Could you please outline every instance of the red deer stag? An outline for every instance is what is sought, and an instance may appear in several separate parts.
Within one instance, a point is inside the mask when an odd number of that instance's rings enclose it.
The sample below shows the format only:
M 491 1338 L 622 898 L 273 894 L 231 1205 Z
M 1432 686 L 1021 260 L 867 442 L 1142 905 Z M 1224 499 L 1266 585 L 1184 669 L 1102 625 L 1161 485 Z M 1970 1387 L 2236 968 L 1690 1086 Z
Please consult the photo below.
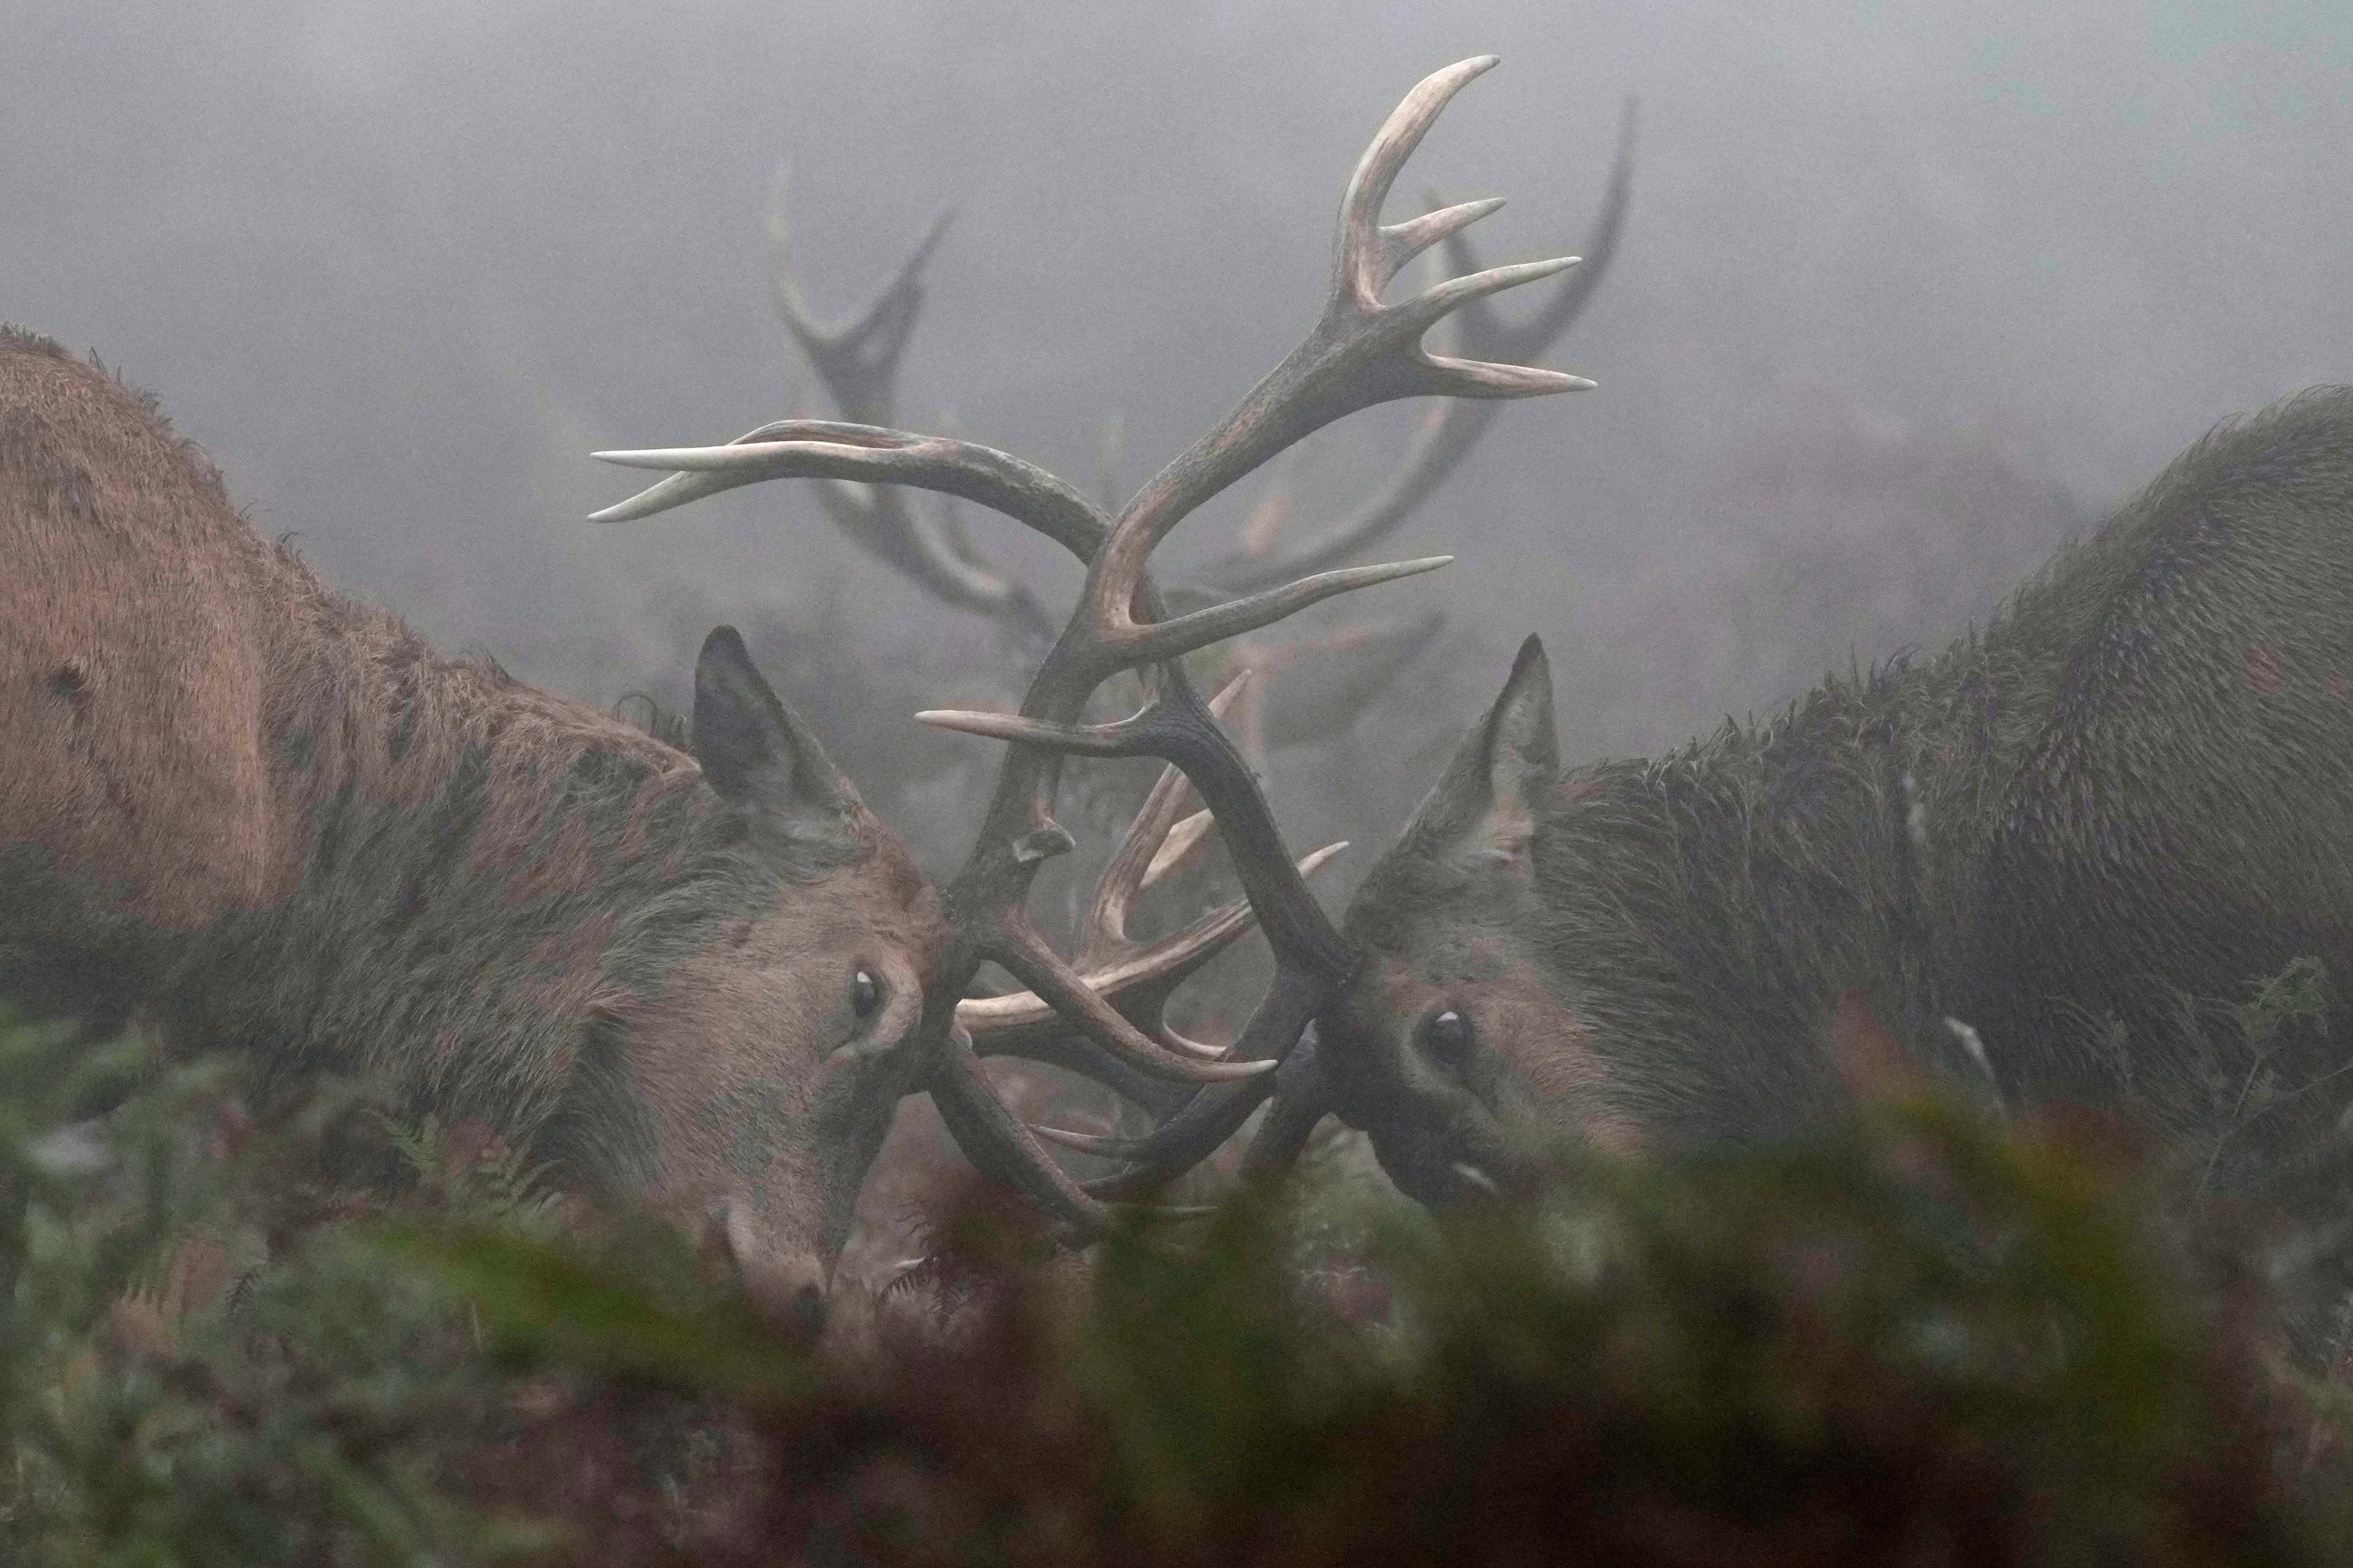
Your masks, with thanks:
M 1384 303 L 1383 289 L 1410 260 L 1502 205 L 1474 201 L 1384 227 L 1379 215 L 1399 169 L 1452 96 L 1496 62 L 1481 57 L 1431 75 L 1407 95 L 1361 158 L 1343 198 L 1329 295 L 1305 337 L 1208 433 L 1192 444 L 1112 516 L 1077 488 L 1014 457 L 970 442 L 861 424 L 796 419 L 761 426 L 724 446 L 600 455 L 628 466 L 675 471 L 642 493 L 597 515 L 614 521 L 645 517 L 728 489 L 784 477 L 906 486 L 969 500 L 1039 531 L 1089 566 L 1082 599 L 1015 713 L 926 713 L 928 722 L 1012 742 L 976 845 L 944 898 L 951 931 L 917 1029 L 903 1042 L 904 1082 L 930 1088 L 950 1129 L 978 1168 L 1024 1192 L 1075 1234 L 1092 1234 L 1105 1221 L 1104 1201 L 1135 1192 L 1145 1176 L 1075 1183 L 993 1093 L 977 1066 L 981 1050 L 1092 1063 L 1103 1075 L 1212 1081 L 1146 1141 L 1145 1172 L 1219 1142 L 1272 1089 L 1307 1024 L 1335 999 L 1354 961 L 1294 868 L 1250 772 L 1184 672 L 1183 657 L 1342 593 L 1436 567 L 1446 558 L 1321 573 L 1173 616 L 1146 572 L 1149 554 L 1191 512 L 1314 431 L 1359 409 L 1406 397 L 1516 398 L 1592 385 L 1566 374 L 1430 353 L 1422 341 L 1442 320 L 1506 289 L 1564 271 L 1575 258 L 1507 266 L 1453 278 L 1400 302 Z M 1241 910 L 1221 911 L 1167 939 L 1139 946 L 1124 940 L 1124 911 L 1177 805 L 1179 772 L 1208 804 L 1278 962 L 1273 986 L 1234 1046 L 1212 1051 L 1169 1030 L 1160 1014 L 1170 989 L 1241 928 Z M 1058 954 L 1026 909 L 1039 867 L 1073 844 L 1052 816 L 1064 754 L 1160 757 L 1173 768 L 1098 895 L 1085 948 L 1074 962 Z M 1081 722 L 1089 698 L 1112 675 L 1143 673 L 1149 695 L 1133 717 L 1101 726 Z M 1031 990 L 1027 997 L 974 998 L 967 993 L 986 963 L 997 963 Z
M 718 1216 L 736 1257 L 773 1299 L 799 1300 L 841 1242 L 869 1154 L 904 1086 L 892 1047 L 916 1026 L 946 933 L 938 896 L 754 669 L 732 628 L 712 632 L 697 664 L 691 755 L 596 710 L 516 682 L 488 663 L 443 660 L 395 616 L 341 598 L 235 512 L 214 469 L 142 398 L 44 338 L 0 331 L 0 992 L 149 1016 L 172 1046 L 227 1045 L 251 1052 L 270 1085 L 327 1068 L 374 1071 L 412 1107 L 485 1121 L 588 1189 L 636 1198 L 691 1228 Z
M 1343 927 L 1362 963 L 1319 1033 L 1327 1102 L 1368 1131 L 1397 1184 L 1432 1205 L 1523 1176 L 1535 1152 L 1563 1140 L 1653 1149 L 1779 1131 L 1846 1100 L 1858 1073 L 1932 1072 L 2016 1104 L 2056 1099 L 2127 1114 L 2192 1160 L 2210 1185 L 2250 1191 L 2295 1167 L 2347 1105 L 2345 986 L 2353 956 L 2353 776 L 2335 752 L 2353 713 L 2353 389 L 2316 389 L 2217 428 L 2086 542 L 2065 550 L 1986 627 L 1932 659 L 1827 682 L 1768 723 L 1727 727 L 1666 757 L 1561 769 L 1546 658 L 1535 638 L 1397 845 L 1359 889 Z M 2182 1025 L 2184 997 L 2232 995 L 2305 954 L 2323 960 L 2337 1021 L 2297 1044 Z M 1303 1079 L 1294 1120 L 1318 1104 Z

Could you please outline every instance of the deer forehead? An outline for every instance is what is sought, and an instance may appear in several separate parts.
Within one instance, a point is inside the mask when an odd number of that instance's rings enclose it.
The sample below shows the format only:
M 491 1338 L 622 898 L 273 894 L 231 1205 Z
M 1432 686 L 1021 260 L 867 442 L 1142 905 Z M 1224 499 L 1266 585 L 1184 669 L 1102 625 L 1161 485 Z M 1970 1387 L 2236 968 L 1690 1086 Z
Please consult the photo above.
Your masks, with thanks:
M 923 968 L 946 939 L 947 926 L 940 893 L 917 873 L 895 845 L 879 845 L 812 881 L 783 886 L 767 912 L 733 933 L 737 944 L 772 961 L 810 960 L 835 951 L 845 960 L 879 959 L 885 951 L 902 953 Z
M 1436 992 L 1449 987 L 1493 985 L 1529 964 L 1518 943 L 1504 931 L 1469 929 L 1457 922 L 1428 925 L 1411 935 L 1409 949 L 1390 958 L 1382 972 L 1392 991 Z

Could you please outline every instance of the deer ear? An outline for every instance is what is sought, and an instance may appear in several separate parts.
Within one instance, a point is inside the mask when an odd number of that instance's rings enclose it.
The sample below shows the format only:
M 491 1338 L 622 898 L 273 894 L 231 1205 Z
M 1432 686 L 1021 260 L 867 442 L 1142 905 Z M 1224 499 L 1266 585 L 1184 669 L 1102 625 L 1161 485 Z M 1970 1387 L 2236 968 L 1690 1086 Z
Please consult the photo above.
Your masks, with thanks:
M 751 661 L 742 637 L 733 626 L 721 626 L 706 637 L 696 665 L 691 749 L 713 791 L 759 819 L 783 828 L 839 822 L 856 798 L 854 791 L 828 758 L 814 732 L 782 702 Z
M 1557 785 L 1559 764 L 1548 663 L 1539 638 L 1531 635 L 1522 645 L 1504 688 L 1484 719 L 1465 740 L 1419 816 L 1419 822 L 1438 837 L 1448 855 L 1473 861 L 1525 859 L 1546 800 Z

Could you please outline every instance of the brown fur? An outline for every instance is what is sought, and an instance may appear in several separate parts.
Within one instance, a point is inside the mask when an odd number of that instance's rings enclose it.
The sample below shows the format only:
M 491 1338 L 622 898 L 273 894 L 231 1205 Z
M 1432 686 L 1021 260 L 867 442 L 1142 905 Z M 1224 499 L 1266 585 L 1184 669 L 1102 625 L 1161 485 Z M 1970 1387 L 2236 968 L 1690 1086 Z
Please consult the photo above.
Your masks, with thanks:
M 832 1249 L 907 1070 L 884 1049 L 910 1027 L 944 933 L 935 896 L 911 864 L 746 665 L 712 668 L 717 713 L 707 716 L 734 782 L 717 788 L 697 758 L 602 710 L 514 681 L 489 662 L 443 660 L 395 616 L 336 596 L 290 551 L 260 539 L 233 509 L 216 474 L 136 393 L 44 340 L 12 331 L 0 340 L 0 970 L 16 993 L 152 1012 L 177 1048 L 223 1042 L 252 1050 L 273 1082 L 345 1067 L 378 1072 L 412 1104 L 489 1121 L 592 1184 L 639 1194 L 690 1225 L 715 1207 L 742 1208 L 773 1266 Z M 884 983 L 891 1004 L 871 1020 L 852 1015 L 849 978 L 862 967 Z
M 2210 1184 L 2244 1191 L 2300 1168 L 2348 1103 L 2347 994 L 2353 994 L 2353 389 L 2320 388 L 2218 428 L 2085 542 L 2063 552 L 1993 624 L 1935 658 L 1824 684 L 1769 722 L 1736 725 L 1664 757 L 1559 770 L 1544 654 L 1531 638 L 1501 697 L 1350 907 L 1345 931 L 1364 957 L 1347 997 L 1324 1018 L 1319 1056 L 1345 1114 L 1367 1128 L 1399 1184 L 1434 1202 L 1460 1194 L 1466 1164 L 1491 1177 L 1524 1167 L 1531 1148 L 1563 1136 L 1671 1145 L 1778 1133 L 1920 1072 L 2017 1107 L 2062 1100 L 2124 1112 L 2195 1158 Z M 2326 960 L 2337 1022 L 2289 1048 L 2183 1028 L 2173 997 L 2242 997 L 2248 983 L 2308 953 Z M 1471 1049 L 1430 1049 L 1431 1022 L 1449 1007 L 1470 1021 Z

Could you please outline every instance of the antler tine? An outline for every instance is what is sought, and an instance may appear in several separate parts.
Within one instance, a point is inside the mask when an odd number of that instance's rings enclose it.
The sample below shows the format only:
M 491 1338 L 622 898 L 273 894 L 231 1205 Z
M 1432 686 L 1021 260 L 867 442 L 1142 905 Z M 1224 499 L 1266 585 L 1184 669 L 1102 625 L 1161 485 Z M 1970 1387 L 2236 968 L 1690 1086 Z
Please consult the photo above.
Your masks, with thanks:
M 1248 593 L 1335 565 L 1392 532 L 1471 454 L 1498 412 L 1493 400 L 1451 399 L 1433 404 L 1413 429 L 1396 466 L 1375 489 L 1330 527 L 1288 549 L 1253 554 L 1243 549 L 1210 565 L 1199 576 L 1205 584 L 1229 593 Z M 1535 312 L 1518 324 L 1506 323 L 1485 300 L 1461 307 L 1451 320 L 1455 348 L 1473 360 L 1526 363 L 1546 353 L 1572 326 L 1608 272 L 1618 251 L 1629 209 L 1638 117 L 1636 101 L 1629 98 L 1622 110 L 1619 140 L 1604 199 L 1582 251 L 1584 261 L 1550 289 Z M 1459 223 L 1440 236 L 1447 266 L 1455 274 L 1475 274 L 1482 267 Z M 1436 210 L 1440 199 L 1433 195 L 1427 201 Z
M 1133 1066 L 1153 1076 L 1202 1082 L 1214 1082 L 1257 1076 L 1276 1067 L 1274 1060 L 1200 1060 L 1164 1045 L 1146 1035 L 1088 984 L 1086 977 L 1066 963 L 1023 910 L 1008 910 L 999 921 L 1000 936 L 987 945 L 985 952 L 1097 1044 L 1124 1058 Z
M 1377 216 L 1398 173 L 1442 109 L 1462 87 L 1496 63 L 1482 56 L 1430 75 L 1413 89 L 1385 123 L 1359 162 L 1344 198 L 1334 277 L 1324 310 L 1304 338 L 1216 427 L 1171 462 L 1131 500 L 1091 574 L 1088 589 L 1097 667 L 1109 670 L 1174 657 L 1215 624 L 1226 637 L 1265 620 L 1208 621 L 1228 605 L 1156 626 L 1136 619 L 1135 594 L 1150 552 L 1185 516 L 1276 453 L 1345 415 L 1385 402 L 1423 395 L 1504 399 L 1591 387 L 1585 378 L 1525 366 L 1432 356 L 1420 341 L 1436 322 L 1462 306 L 1575 266 L 1573 257 L 1500 268 L 1445 281 L 1398 305 L 1380 302 L 1386 255 L 1396 255 L 1416 237 L 1433 241 L 1480 215 L 1475 203 L 1434 224 L 1399 226 L 1406 237 L 1385 241 Z M 1315 598 L 1384 579 L 1378 576 L 1328 585 Z
M 1214 814 L 1205 808 L 1176 824 L 1146 868 L 1141 881 L 1141 888 L 1147 890 L 1195 860 L 1214 825 Z
M 772 205 L 765 230 L 768 287 L 774 310 L 813 363 L 846 417 L 857 423 L 888 424 L 893 416 L 892 393 L 900 359 L 913 327 L 922 300 L 922 272 L 955 216 L 954 207 L 941 209 L 899 268 L 865 308 L 846 321 L 831 324 L 818 318 L 791 268 L 792 231 L 786 214 L 789 166 L 780 165 L 772 185 Z
M 1279 1068 L 1266 1116 L 1244 1153 L 1240 1173 L 1246 1182 L 1266 1180 L 1282 1174 L 1292 1166 L 1314 1128 L 1334 1107 L 1330 1087 L 1320 1066 L 1320 1040 L 1312 1026 Z
M 1618 250 L 1630 208 L 1633 158 L 1639 121 L 1638 101 L 1630 97 L 1621 109 L 1618 144 L 1602 205 L 1582 252 L 1586 261 L 1548 295 L 1536 311 L 1516 326 L 1506 323 L 1483 300 L 1461 310 L 1454 321 L 1463 353 L 1482 359 L 1525 359 L 1545 352 L 1573 324 L 1609 270 Z M 1480 263 L 1467 237 L 1457 231 L 1444 241 L 1448 265 L 1457 273 L 1479 270 Z
M 1082 971 L 1097 970 L 1128 943 L 1127 923 L 1134 900 L 1142 891 L 1146 875 L 1184 811 L 1192 792 L 1181 770 L 1172 765 L 1166 767 L 1103 871 L 1090 906 L 1076 963 Z M 1229 681 L 1209 700 L 1209 711 L 1220 718 L 1250 679 L 1247 672 Z
M 986 1175 L 1018 1191 L 1060 1222 L 1073 1240 L 1089 1240 L 1109 1229 L 1112 1214 L 1071 1179 L 1029 1132 L 1019 1119 L 996 1096 L 968 1043 L 952 1034 L 934 1055 L 935 1063 L 928 1085 L 944 1122 L 969 1160 Z
M 1314 605 L 1346 593 L 1440 569 L 1456 558 L 1443 555 L 1320 573 L 1258 594 L 1159 621 L 1137 624 L 1141 632 L 1126 656 L 1117 655 L 1107 674 L 1127 667 L 1138 655 L 1154 663 L 1175 659 L 1226 639 L 1282 621 Z
M 894 388 L 899 364 L 919 313 L 923 294 L 922 273 L 955 216 L 953 207 L 941 210 L 898 270 L 864 309 L 845 322 L 828 323 L 817 317 L 790 267 L 792 231 L 786 214 L 787 168 L 778 167 L 766 228 L 767 276 L 771 302 L 847 422 L 886 427 L 895 424 Z M 948 604 L 1018 626 L 1025 633 L 1043 637 L 1050 628 L 1043 611 L 1025 585 L 974 553 L 940 518 L 901 491 L 866 489 L 831 481 L 820 487 L 820 499 L 829 516 L 854 542 Z
M 1397 106 L 1363 153 L 1344 194 L 1340 218 L 1337 284 L 1348 290 L 1360 310 L 1378 310 L 1380 292 L 1399 267 L 1437 237 L 1437 234 L 1407 250 L 1412 224 L 1384 231 L 1378 221 L 1396 178 L 1443 110 L 1465 86 L 1500 63 L 1498 56 L 1487 55 L 1462 60 L 1424 78 Z M 1498 202 L 1458 220 L 1454 229 L 1492 211 Z
M 1311 1024 L 1271 1078 L 1201 1089 L 1150 1133 L 1137 1138 L 1097 1137 L 1035 1125 L 1029 1131 L 1039 1137 L 1103 1157 L 1127 1161 L 1127 1168 L 1082 1184 L 1091 1196 L 1113 1202 L 1148 1193 L 1201 1161 L 1238 1132 L 1262 1102 L 1268 1111 L 1243 1155 L 1241 1175 L 1246 1184 L 1279 1177 L 1293 1164 L 1317 1123 L 1333 1109 L 1329 1089 L 1320 1068 L 1317 1040 Z
M 1079 1184 L 1092 1198 L 1117 1201 L 1152 1192 L 1175 1176 L 1200 1163 L 1235 1134 L 1272 1091 L 1271 1078 L 1200 1092 L 1150 1133 L 1118 1145 L 1088 1151 L 1131 1162 L 1126 1168 Z M 1050 1138 L 1051 1133 L 1041 1128 L 1032 1130 Z
M 1445 240 L 1506 205 L 1503 198 L 1489 198 L 1433 210 L 1408 222 L 1381 228 L 1383 282 L 1393 279 L 1397 273 L 1431 246 Z
M 1087 559 L 1096 552 L 1105 532 L 1104 519 L 1090 500 L 1058 477 L 1015 457 L 978 444 L 857 424 L 811 420 L 769 422 L 720 447 L 596 452 L 592 456 L 618 467 L 675 469 L 671 477 L 621 502 L 591 514 L 591 521 L 627 521 L 651 516 L 720 491 L 778 478 L 804 477 L 909 485 L 961 497 L 1012 517 Z
M 1246 898 L 1222 905 L 1177 931 L 1145 943 L 1121 942 L 1082 956 L 1072 966 L 1089 991 L 1108 999 L 1121 998 L 1140 988 L 1157 984 L 1171 988 L 1204 965 L 1254 925 L 1256 915 Z M 1032 990 L 1001 995 L 962 999 L 956 1005 L 957 1022 L 970 1033 L 984 1054 L 999 1054 L 992 1047 L 995 1037 L 1041 1024 L 1060 1015 Z M 1348 847 L 1345 841 L 1324 847 L 1300 859 L 1297 869 L 1303 878 L 1313 877 Z M 1164 1027 L 1162 1033 L 1180 1048 L 1214 1058 L 1223 1058 L 1223 1049 L 1193 1047 Z

